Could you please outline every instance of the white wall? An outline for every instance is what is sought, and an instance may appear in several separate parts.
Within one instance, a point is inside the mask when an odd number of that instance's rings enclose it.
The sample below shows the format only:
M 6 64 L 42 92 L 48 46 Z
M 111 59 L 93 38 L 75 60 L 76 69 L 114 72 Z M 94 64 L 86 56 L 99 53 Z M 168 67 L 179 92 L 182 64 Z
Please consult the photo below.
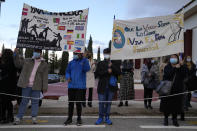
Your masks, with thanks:
M 193 29 L 191 28 L 197 27 L 197 12 L 196 14 L 191 17 L 190 17 L 184 21 L 184 27 L 185 31 L 188 29 Z
M 193 30 L 192 43 L 192 57 L 194 61 L 197 61 L 197 28 L 196 28 L 194 29 Z M 197 24 L 197 21 L 196 22 Z

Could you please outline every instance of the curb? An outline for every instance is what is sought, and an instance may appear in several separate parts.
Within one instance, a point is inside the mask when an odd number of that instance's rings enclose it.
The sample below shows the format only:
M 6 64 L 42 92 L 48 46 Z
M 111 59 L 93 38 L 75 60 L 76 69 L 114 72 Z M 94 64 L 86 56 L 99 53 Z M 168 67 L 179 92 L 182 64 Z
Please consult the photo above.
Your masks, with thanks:
M 149 110 L 142 108 L 125 107 L 121 107 L 119 108 L 112 108 L 111 111 L 111 115 L 114 116 L 161 116 L 163 115 L 159 110 L 158 108 L 154 108 L 153 110 L 147 109 Z M 68 108 L 40 108 L 39 111 L 39 115 L 67 115 L 68 111 Z M 92 116 L 96 115 L 97 117 L 98 113 L 98 107 L 91 107 L 93 108 L 85 107 L 87 108 L 83 108 L 83 113 L 81 114 L 87 116 Z M 190 109 L 190 110 L 185 112 L 186 115 L 189 116 L 197 116 L 197 110 L 195 109 Z M 29 108 L 26 113 L 26 115 L 30 115 L 31 114 L 31 110 Z M 14 110 L 15 115 L 17 112 L 17 110 Z M 74 114 L 76 114 L 76 110 L 75 109 Z

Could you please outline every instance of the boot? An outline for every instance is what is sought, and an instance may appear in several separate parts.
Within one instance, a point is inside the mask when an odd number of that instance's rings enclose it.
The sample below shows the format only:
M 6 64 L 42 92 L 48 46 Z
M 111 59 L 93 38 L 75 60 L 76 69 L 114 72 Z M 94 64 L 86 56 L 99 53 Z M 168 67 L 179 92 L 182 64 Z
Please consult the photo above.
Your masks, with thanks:
M 164 118 L 164 126 L 168 126 L 168 118 Z
M 70 117 L 68 117 L 66 121 L 64 123 L 65 126 L 72 124 L 72 118 Z
M 152 110 L 153 108 L 150 103 L 148 106 L 148 108 Z
M 78 117 L 77 120 L 77 126 L 81 126 L 82 125 L 82 121 L 81 117 Z
M 180 119 L 181 121 L 185 121 L 185 114 L 183 113 L 181 113 L 181 118 Z
M 148 109 L 147 102 L 147 100 L 144 100 L 144 105 L 145 109 Z
M 177 119 L 173 119 L 173 125 L 177 127 L 179 127 L 179 125 Z
M 128 106 L 128 101 L 126 101 L 125 104 L 125 106 Z
M 123 106 L 123 102 L 120 102 L 118 106 L 118 107 L 122 107 Z
M 92 107 L 92 102 L 88 102 L 88 106 L 91 107 Z

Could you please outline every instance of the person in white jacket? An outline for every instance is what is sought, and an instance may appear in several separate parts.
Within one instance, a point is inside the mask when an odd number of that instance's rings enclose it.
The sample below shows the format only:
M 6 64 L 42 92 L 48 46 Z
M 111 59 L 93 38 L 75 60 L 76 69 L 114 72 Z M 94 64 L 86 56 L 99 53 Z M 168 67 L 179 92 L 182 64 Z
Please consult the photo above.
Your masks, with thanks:
M 87 59 L 88 58 L 90 66 L 90 72 L 89 70 L 86 74 L 86 87 L 89 91 L 87 92 L 89 92 L 88 97 L 88 106 L 91 107 L 92 107 L 92 102 L 93 92 L 93 88 L 95 88 L 95 77 L 94 73 L 96 69 L 96 67 L 95 63 L 93 59 L 93 54 L 88 52 L 86 54 Z M 84 92 L 85 99 L 86 101 L 86 92 Z M 83 103 L 83 106 L 86 106 L 86 103 Z

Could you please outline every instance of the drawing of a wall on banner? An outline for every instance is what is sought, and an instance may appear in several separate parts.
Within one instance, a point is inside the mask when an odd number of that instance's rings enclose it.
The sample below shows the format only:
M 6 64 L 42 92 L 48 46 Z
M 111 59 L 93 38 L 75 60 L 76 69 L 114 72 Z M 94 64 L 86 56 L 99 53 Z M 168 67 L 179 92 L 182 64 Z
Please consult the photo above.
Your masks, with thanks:
M 19 32 L 17 42 L 17 48 L 27 48 L 42 49 L 60 51 L 62 50 L 65 51 L 79 52 L 83 52 L 85 48 L 86 38 L 86 34 L 88 15 L 88 9 L 68 12 L 50 12 L 30 6 L 26 4 L 24 4 Z
M 111 50 L 111 59 L 115 60 L 126 59 L 134 59 L 147 58 L 164 56 L 177 53 L 184 52 L 184 41 L 183 34 L 184 30 L 183 29 L 184 25 L 183 20 L 183 14 L 177 14 L 173 15 L 155 17 L 143 18 L 132 20 L 114 20 L 113 33 L 112 43 Z

